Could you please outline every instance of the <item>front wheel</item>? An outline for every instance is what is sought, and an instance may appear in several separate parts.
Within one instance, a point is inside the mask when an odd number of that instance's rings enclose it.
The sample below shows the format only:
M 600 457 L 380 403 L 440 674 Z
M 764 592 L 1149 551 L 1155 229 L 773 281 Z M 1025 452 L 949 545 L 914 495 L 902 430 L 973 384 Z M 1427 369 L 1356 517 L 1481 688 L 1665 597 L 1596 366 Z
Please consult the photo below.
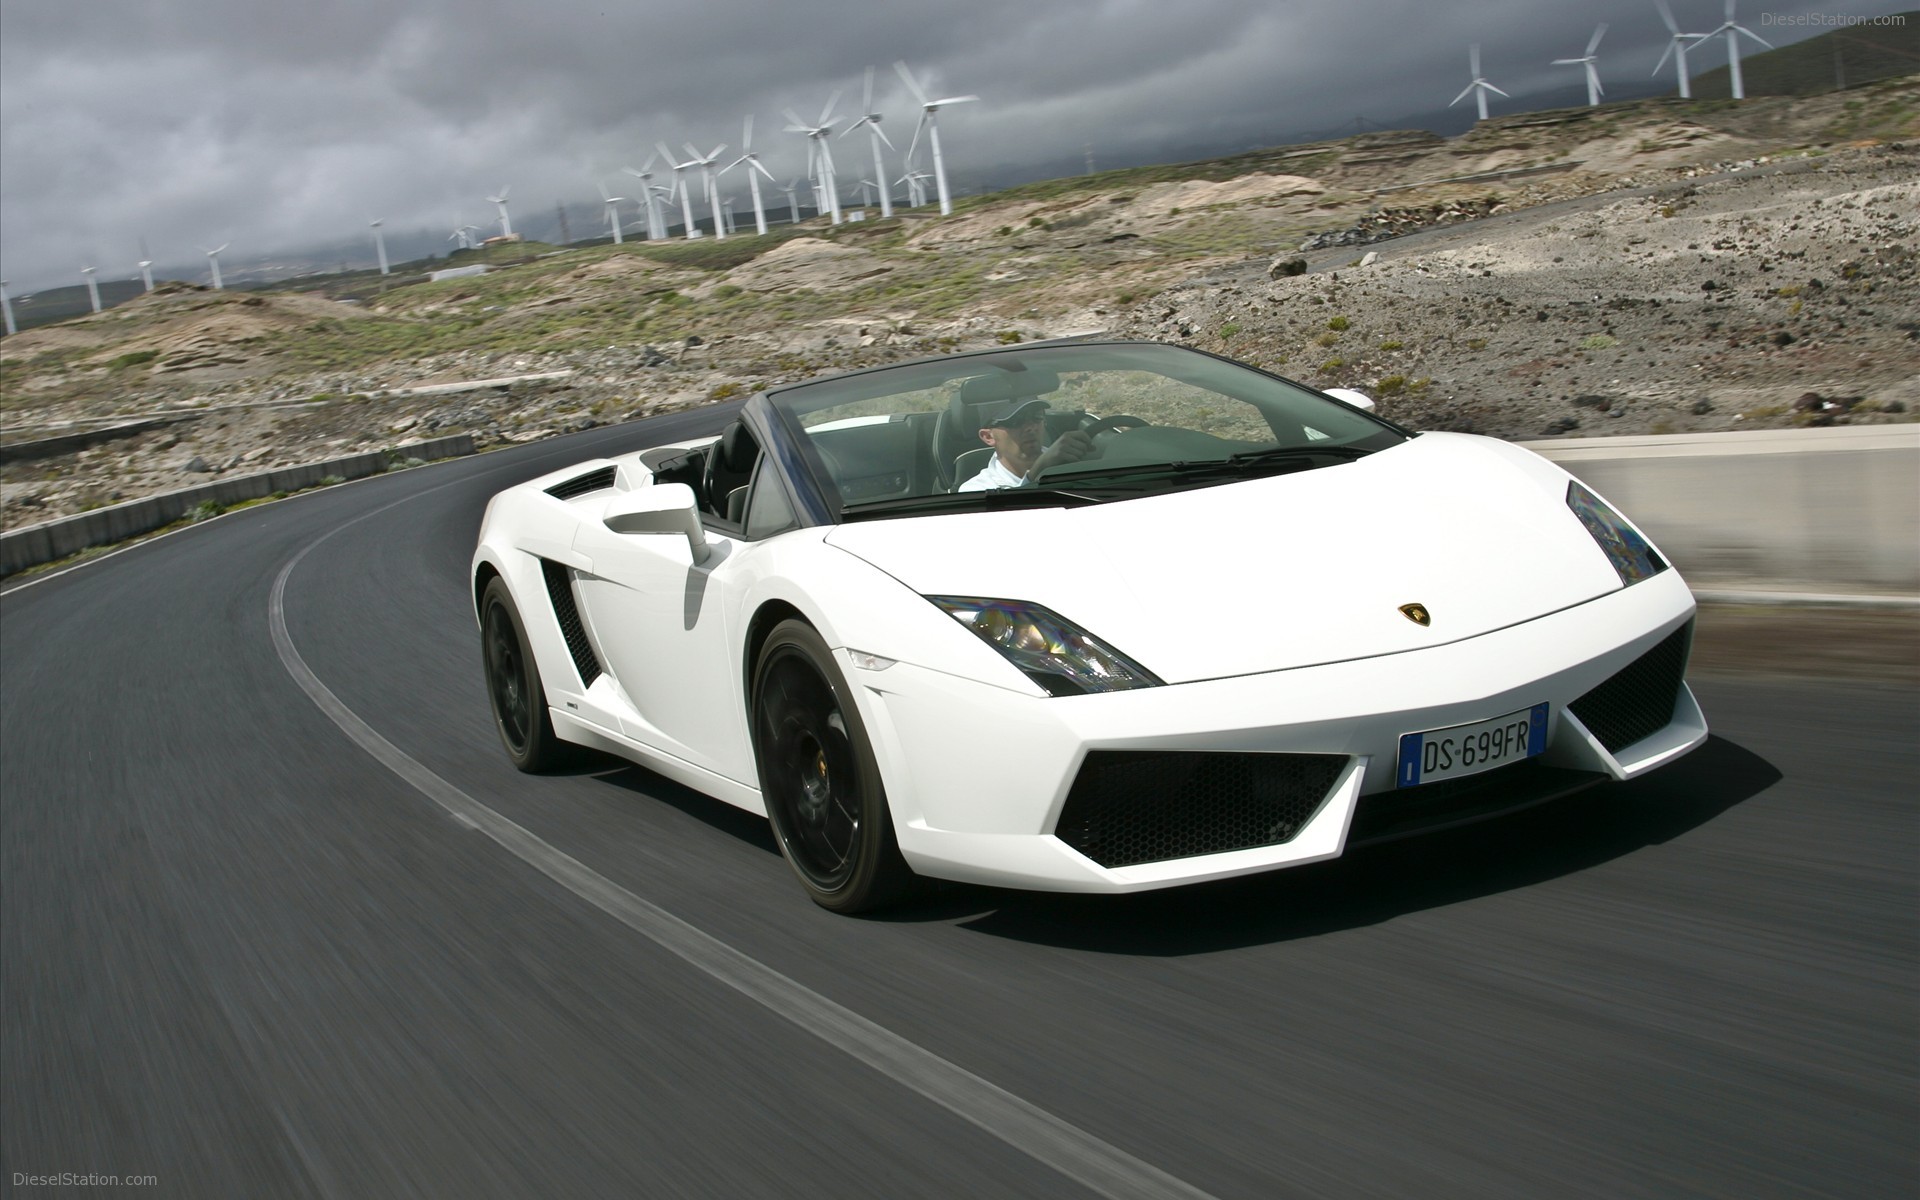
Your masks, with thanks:
M 814 901 L 833 912 L 854 913 L 881 907 L 907 893 L 914 877 L 899 852 L 878 767 L 846 683 L 822 638 L 805 622 L 789 620 L 774 628 L 761 650 L 753 680 L 753 735 L 762 795 L 782 853 Z
M 505 580 L 495 576 L 484 589 L 480 607 L 484 674 L 496 726 L 510 759 L 519 770 L 532 773 L 548 771 L 565 765 L 572 759 L 572 745 L 561 741 L 554 732 L 540 673 Z

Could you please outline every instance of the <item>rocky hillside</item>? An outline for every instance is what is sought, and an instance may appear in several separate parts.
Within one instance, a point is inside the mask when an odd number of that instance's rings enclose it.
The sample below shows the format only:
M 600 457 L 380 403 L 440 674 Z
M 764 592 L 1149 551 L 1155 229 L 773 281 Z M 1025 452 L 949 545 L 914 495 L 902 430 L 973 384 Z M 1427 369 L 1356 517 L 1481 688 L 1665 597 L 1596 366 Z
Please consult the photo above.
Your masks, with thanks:
M 0 340 L 0 391 L 5 400 L 0 496 L 10 526 L 238 471 L 312 460 L 441 432 L 471 431 L 486 446 L 717 400 L 843 367 L 1093 330 L 1181 341 L 1244 358 L 1314 384 L 1364 387 L 1407 423 L 1524 438 L 1910 419 L 1920 401 L 1920 294 L 1916 294 L 1915 222 L 1920 210 L 1920 89 L 1911 78 L 1829 97 L 1687 104 L 1659 101 L 1503 117 L 1450 141 L 1419 132 L 1381 133 L 1218 160 L 1065 179 L 964 201 L 947 220 L 916 213 L 829 228 L 815 220 L 765 237 L 582 248 L 527 255 L 484 276 L 438 282 L 347 279 L 310 292 L 216 292 L 175 284 L 108 312 Z M 148 417 L 168 422 L 78 451 L 35 455 L 34 439 Z

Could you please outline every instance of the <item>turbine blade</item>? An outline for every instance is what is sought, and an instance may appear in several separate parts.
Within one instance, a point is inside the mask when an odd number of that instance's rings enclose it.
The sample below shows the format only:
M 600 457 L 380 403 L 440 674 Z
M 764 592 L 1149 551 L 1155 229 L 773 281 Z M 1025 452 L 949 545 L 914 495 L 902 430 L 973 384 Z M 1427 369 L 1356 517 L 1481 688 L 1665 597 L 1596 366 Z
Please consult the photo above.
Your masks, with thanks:
M 790 120 L 792 127 L 798 127 L 799 131 L 806 131 L 808 128 L 803 120 L 790 108 L 785 108 L 782 113 Z
M 1665 51 L 1651 73 L 1653 75 L 1657 75 L 1660 71 L 1668 59 L 1673 53 L 1677 42 L 1670 40 Z
M 832 113 L 844 89 L 836 89 L 830 96 L 828 101 L 822 110 L 819 125 L 824 126 L 832 124 Z
M 869 122 L 868 126 L 873 135 L 875 136 L 890 149 L 894 148 L 890 140 L 877 122 Z
M 1470 45 L 1470 66 L 1471 74 L 1477 78 L 1481 75 L 1480 58 L 1480 47 L 1478 43 Z
M 904 61 L 896 61 L 895 66 L 896 71 L 910 91 L 923 106 L 928 102 L 927 95 L 909 71 Z
M 861 109 L 864 114 L 872 114 L 872 99 L 875 69 L 870 65 L 865 71 L 865 82 Z
M 1561 59 L 1551 60 L 1551 65 L 1572 65 L 1584 63 L 1585 59 L 1569 58 L 1567 59 Z
M 1456 105 L 1473 93 L 1478 84 L 1469 84 L 1454 100 L 1450 102 L 1449 107 Z
M 1608 28 L 1608 23 L 1603 22 L 1598 25 L 1592 38 L 1586 50 L 1586 55 L 1593 55 Z
M 976 95 L 964 95 L 932 101 L 932 105 L 936 107 L 967 102 L 976 101 L 981 98 Z
M 1754 41 L 1770 49 L 1775 48 L 1769 42 L 1743 27 L 1738 26 L 1734 26 L 1734 30 L 1738 33 L 1743 34 Z
M 758 171 L 771 181 L 775 179 L 774 175 L 760 163 L 758 159 L 751 156 L 746 156 L 745 159 L 749 164 L 751 168 Z
M 1586 69 L 1588 79 L 1596 94 L 1604 95 L 1604 90 L 1593 63 L 1587 62 Z
M 1482 81 L 1481 86 L 1502 96 L 1508 98 L 1512 97 L 1496 86 Z
M 743 139 L 741 145 L 743 153 L 750 149 L 753 121 L 753 114 L 749 113 L 745 118 L 743 124 Z
M 1667 0 L 1655 0 L 1664 22 L 1672 34 L 1679 36 L 1681 32 Z

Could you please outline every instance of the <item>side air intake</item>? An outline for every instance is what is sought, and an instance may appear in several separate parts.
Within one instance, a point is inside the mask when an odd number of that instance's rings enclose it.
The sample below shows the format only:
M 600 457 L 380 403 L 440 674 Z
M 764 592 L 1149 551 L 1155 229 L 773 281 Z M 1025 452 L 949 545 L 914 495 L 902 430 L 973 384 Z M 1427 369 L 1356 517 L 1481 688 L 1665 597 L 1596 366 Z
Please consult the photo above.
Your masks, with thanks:
M 562 500 L 569 500 L 588 493 L 611 487 L 615 484 L 616 470 L 615 466 L 605 466 L 561 482 L 545 489 L 548 494 Z
M 567 568 L 553 561 L 542 559 L 542 569 L 549 596 L 562 634 L 583 686 L 591 685 L 603 672 L 586 634 L 583 622 L 579 614 Z

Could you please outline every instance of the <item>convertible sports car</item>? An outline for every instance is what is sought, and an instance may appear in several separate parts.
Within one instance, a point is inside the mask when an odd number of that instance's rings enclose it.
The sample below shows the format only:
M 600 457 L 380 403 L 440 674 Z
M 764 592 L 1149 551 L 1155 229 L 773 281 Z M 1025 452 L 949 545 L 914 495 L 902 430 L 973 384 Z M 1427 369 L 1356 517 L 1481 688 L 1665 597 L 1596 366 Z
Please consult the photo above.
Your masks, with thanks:
M 1707 726 L 1684 680 L 1695 604 L 1676 570 L 1602 498 L 1541 457 L 1489 438 L 1397 428 L 1357 392 L 1325 393 L 1185 347 L 1072 341 L 941 357 L 783 387 L 754 396 L 717 438 L 583 463 L 499 493 L 488 507 L 472 569 L 488 692 L 507 753 L 523 771 L 550 770 L 577 744 L 608 750 L 768 819 L 794 872 L 818 904 L 851 913 L 898 898 L 918 875 L 1034 889 L 1122 893 L 1325 860 L 1352 846 L 1466 822 L 1656 768 L 1704 742 Z M 989 462 L 1017 426 L 1031 444 L 1065 439 L 1023 476 Z

